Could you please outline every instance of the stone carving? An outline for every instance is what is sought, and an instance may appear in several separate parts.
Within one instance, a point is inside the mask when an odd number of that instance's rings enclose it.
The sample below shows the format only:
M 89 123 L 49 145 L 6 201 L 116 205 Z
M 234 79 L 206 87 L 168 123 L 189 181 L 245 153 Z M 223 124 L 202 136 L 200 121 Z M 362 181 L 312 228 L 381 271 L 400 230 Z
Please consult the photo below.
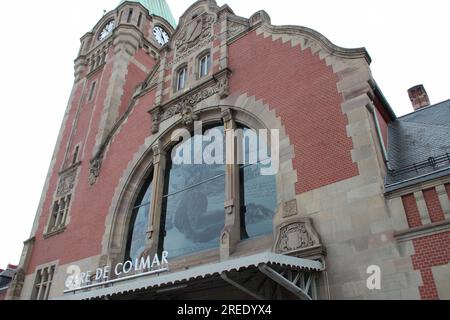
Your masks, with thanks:
M 229 21 L 227 36 L 227 39 L 233 38 L 235 36 L 243 32 L 247 29 L 247 26 L 242 24 L 231 21 Z
M 284 203 L 283 208 L 283 217 L 285 218 L 294 216 L 298 214 L 298 211 L 297 202 L 295 199 Z
M 222 233 L 221 240 L 221 244 L 224 245 L 228 245 L 229 243 L 230 235 L 228 231 L 226 230 Z
M 58 198 L 63 197 L 70 193 L 73 190 L 76 178 L 77 172 L 77 168 L 75 168 L 63 174 L 60 178 L 60 179 L 57 190 L 57 196 Z
M 161 117 L 161 122 L 169 119 L 175 115 L 180 114 L 184 117 L 188 116 L 193 113 L 193 106 L 202 101 L 212 96 L 217 93 L 222 93 L 227 90 L 228 84 L 228 79 L 224 78 L 219 81 L 214 86 L 206 88 L 196 93 L 190 95 L 180 101 L 173 106 L 169 108 L 165 111 Z
M 89 179 L 89 183 L 91 186 L 93 185 L 97 182 L 98 176 L 99 178 L 102 162 L 102 161 L 100 157 L 93 159 L 90 163 L 89 176 L 88 181 Z
M 275 251 L 278 253 L 291 253 L 309 249 L 315 247 L 321 246 L 319 239 L 316 232 L 315 232 L 309 219 L 301 219 L 304 221 L 300 221 L 282 225 L 279 230 L 279 233 L 277 239 Z
M 24 270 L 23 268 L 19 268 L 14 276 L 9 289 L 7 296 L 7 300 L 15 300 L 20 299 L 25 280 L 26 275 Z
M 183 97 L 173 105 L 164 110 L 164 108 L 160 106 L 155 107 L 150 113 L 152 117 L 153 125 L 153 133 L 157 133 L 159 130 L 159 124 L 164 121 L 169 119 L 177 115 L 181 115 L 184 124 L 188 125 L 198 120 L 198 115 L 195 114 L 195 106 L 200 102 L 218 93 L 221 98 L 226 97 L 229 93 L 229 87 L 228 76 L 226 75 L 215 81 L 214 85 L 204 88 L 185 97 Z
M 177 39 L 175 41 L 176 54 L 173 64 L 177 63 L 184 58 L 194 51 L 202 47 L 211 42 L 214 38 L 212 27 L 215 20 L 214 16 L 210 14 L 205 13 L 195 18 L 190 22 L 185 25 Z

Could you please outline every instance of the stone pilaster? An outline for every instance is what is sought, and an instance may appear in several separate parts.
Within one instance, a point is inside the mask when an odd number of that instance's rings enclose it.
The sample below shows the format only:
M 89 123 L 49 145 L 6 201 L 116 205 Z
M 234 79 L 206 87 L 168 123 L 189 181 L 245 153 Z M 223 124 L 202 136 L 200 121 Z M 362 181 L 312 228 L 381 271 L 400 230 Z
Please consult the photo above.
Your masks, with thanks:
M 440 185 L 436 187 L 436 189 L 439 199 L 440 203 L 444 213 L 446 219 L 450 219 L 450 201 L 448 195 L 446 191 L 445 185 Z
M 240 222 L 241 218 L 241 214 L 239 187 L 239 168 L 236 150 L 237 148 L 234 131 L 237 127 L 230 109 L 226 109 L 222 114 L 225 129 L 227 150 L 226 155 L 227 160 L 225 186 L 226 195 L 225 210 L 225 226 L 221 236 L 220 245 L 220 252 L 221 260 L 227 260 L 233 253 L 237 244 L 241 241 L 241 226 Z
M 153 183 L 152 198 L 153 200 L 150 207 L 149 215 L 148 242 L 148 248 L 144 254 L 156 254 L 159 248 L 160 242 L 164 237 L 161 233 L 161 222 L 163 206 L 164 186 L 165 182 L 166 168 L 168 162 L 166 153 L 162 149 L 161 143 L 159 142 L 153 147 L 154 167 Z

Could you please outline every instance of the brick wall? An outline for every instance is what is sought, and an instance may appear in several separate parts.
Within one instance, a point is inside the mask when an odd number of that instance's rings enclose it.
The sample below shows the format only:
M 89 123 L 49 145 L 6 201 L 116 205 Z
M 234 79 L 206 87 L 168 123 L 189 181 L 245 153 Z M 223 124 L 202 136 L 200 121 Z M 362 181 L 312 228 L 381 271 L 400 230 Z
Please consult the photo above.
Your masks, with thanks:
M 5 291 L 0 291 L 0 301 L 5 300 L 6 298 L 7 290 L 3 290 Z
M 262 34 L 258 36 L 255 31 L 230 45 L 229 50 L 229 65 L 233 72 L 230 83 L 231 94 L 244 93 L 262 100 L 273 108 L 280 117 L 295 148 L 294 168 L 298 174 L 298 182 L 295 190 L 299 194 L 359 175 L 357 164 L 352 162 L 351 151 L 353 147 L 352 139 L 347 136 L 346 127 L 349 121 L 342 111 L 341 106 L 343 99 L 337 90 L 338 77 L 329 66 L 309 49 L 303 50 L 298 46 L 292 47 L 291 42 L 273 41 L 271 37 L 265 38 Z
M 154 100 L 154 92 L 149 93 L 143 103 L 135 105 L 125 124 L 121 128 L 125 133 L 117 136 L 110 146 L 102 167 L 101 176 L 95 186 L 90 186 L 88 182 L 89 172 L 89 166 L 103 110 L 104 102 L 107 98 L 109 79 L 111 78 L 114 59 L 110 59 L 98 73 L 92 76 L 91 80 L 97 79 L 96 94 L 93 101 L 88 102 L 86 95 L 90 88 L 90 80 L 83 90 L 81 81 L 75 89 L 75 96 L 70 107 L 67 124 L 63 132 L 63 136 L 47 192 L 32 254 L 27 274 L 33 273 L 38 265 L 58 260 L 60 265 L 100 254 L 106 219 L 115 189 L 127 165 L 151 131 L 150 125 L 151 119 L 147 112 Z M 53 198 L 57 185 L 60 171 L 71 134 L 75 144 L 82 142 L 83 161 L 77 178 L 79 182 L 74 191 L 69 214 L 70 222 L 63 233 L 44 240 L 43 235 L 51 209 Z M 119 112 L 125 112 L 129 104 L 136 85 L 144 80 L 145 74 L 132 63 L 129 68 L 124 88 L 124 95 Z M 144 65 L 147 61 L 140 54 L 136 54 L 135 59 Z M 75 121 L 77 112 L 80 107 L 78 122 Z M 84 95 L 84 103 L 79 103 Z M 145 65 L 150 69 L 153 65 Z
M 450 184 L 446 184 L 445 186 L 447 193 L 447 194 L 450 200 Z
M 412 258 L 414 269 L 420 271 L 423 279 L 423 285 L 419 288 L 422 299 L 428 300 L 439 299 L 439 297 L 432 271 L 432 267 L 449 264 L 450 258 L 450 232 L 448 232 L 439 234 L 414 240 L 413 242 L 415 250 L 415 254 Z
M 428 210 L 431 220 L 432 224 L 433 223 L 445 220 L 445 216 L 441 206 L 437 192 L 435 188 L 434 188 L 423 191 Z
M 422 225 L 422 224 L 419 211 L 416 200 L 413 194 L 409 194 L 411 195 L 403 196 L 402 198 L 403 204 L 407 218 L 409 227 L 412 228 L 418 227 Z

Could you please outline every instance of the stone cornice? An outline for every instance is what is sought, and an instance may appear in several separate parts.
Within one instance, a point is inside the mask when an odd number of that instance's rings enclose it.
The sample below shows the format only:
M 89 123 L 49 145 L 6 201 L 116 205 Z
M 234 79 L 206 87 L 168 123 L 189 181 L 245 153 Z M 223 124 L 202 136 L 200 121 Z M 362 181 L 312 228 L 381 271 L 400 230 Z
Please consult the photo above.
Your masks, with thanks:
M 219 94 L 220 98 L 225 98 L 229 93 L 229 77 L 231 74 L 231 69 L 223 69 L 206 80 L 206 81 L 183 94 L 174 98 L 163 104 L 154 106 L 149 112 L 151 114 L 153 122 L 153 133 L 157 133 L 159 130 L 159 124 L 164 121 L 176 115 L 181 114 L 185 123 L 187 124 L 196 120 L 194 109 L 196 104 L 216 94 Z
M 369 54 L 365 48 L 359 48 L 349 49 L 337 46 L 320 33 L 312 29 L 306 27 L 289 25 L 281 26 L 275 26 L 264 23 L 258 27 L 262 28 L 265 31 L 272 34 L 278 34 L 297 35 L 314 40 L 321 44 L 323 48 L 331 54 L 337 56 L 348 59 L 359 59 L 364 58 L 368 64 L 371 64 L 372 60 Z
M 394 235 L 396 239 L 400 242 L 404 242 L 413 240 L 433 235 L 441 233 L 450 231 L 450 220 L 446 220 L 440 222 L 427 225 L 418 227 L 397 232 Z
M 80 161 L 76 163 L 63 170 L 59 172 L 60 177 L 61 176 L 69 172 L 74 171 L 80 167 L 82 163 L 81 161 Z
M 424 176 L 423 176 L 426 180 L 424 181 L 420 181 L 420 177 L 411 180 L 411 182 L 408 186 L 405 181 L 404 185 L 400 185 L 396 190 L 385 192 L 385 198 L 392 199 L 400 197 L 416 192 L 424 190 L 433 188 L 437 186 L 445 184 L 450 183 L 450 172 L 448 168 L 443 170 L 444 176 L 440 176 L 433 178 L 432 176 L 437 172 L 433 172 Z M 426 179 L 426 177 L 429 177 L 429 179 Z

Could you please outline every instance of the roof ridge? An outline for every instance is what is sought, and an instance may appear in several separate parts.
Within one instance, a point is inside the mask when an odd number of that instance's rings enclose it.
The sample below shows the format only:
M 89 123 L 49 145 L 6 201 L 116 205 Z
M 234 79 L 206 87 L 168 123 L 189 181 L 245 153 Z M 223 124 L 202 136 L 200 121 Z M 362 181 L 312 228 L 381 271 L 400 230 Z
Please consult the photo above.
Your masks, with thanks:
M 415 115 L 419 113 L 433 108 L 441 105 L 448 102 L 450 103 L 450 99 L 449 99 L 442 101 L 438 103 L 416 110 L 410 113 L 397 118 L 397 120 L 399 120 L 410 116 Z
M 450 129 L 450 123 L 446 126 L 447 125 L 437 124 L 433 124 L 421 122 L 413 121 L 407 121 L 402 122 L 403 126 L 405 124 L 411 124 L 424 126 L 429 127 L 440 127 L 448 129 Z

